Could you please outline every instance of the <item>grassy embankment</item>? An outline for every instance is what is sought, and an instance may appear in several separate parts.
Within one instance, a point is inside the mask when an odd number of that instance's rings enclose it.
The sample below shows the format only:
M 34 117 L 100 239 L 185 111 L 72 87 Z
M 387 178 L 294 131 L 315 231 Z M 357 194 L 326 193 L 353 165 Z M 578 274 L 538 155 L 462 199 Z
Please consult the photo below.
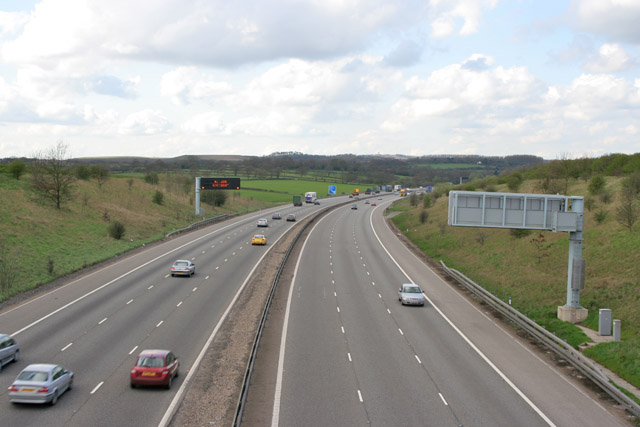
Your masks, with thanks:
M 568 233 L 534 232 L 523 238 L 514 238 L 508 230 L 481 228 L 451 227 L 447 225 L 448 196 L 439 197 L 434 206 L 427 209 L 428 219 L 421 225 L 422 200 L 415 209 L 410 207 L 408 198 L 398 203 L 398 209 L 408 211 L 393 218 L 397 226 L 432 259 L 444 261 L 448 266 L 459 270 L 506 302 L 511 296 L 513 306 L 574 346 L 590 341 L 586 335 L 574 325 L 557 319 L 557 306 L 565 305 L 568 255 Z M 611 204 L 596 203 L 595 207 L 585 213 L 584 224 L 583 256 L 586 260 L 586 285 L 581 294 L 581 304 L 589 310 L 589 316 L 583 324 L 596 331 L 598 327 L 598 309 L 603 308 L 612 309 L 613 318 L 622 320 L 622 342 L 603 343 L 586 349 L 585 353 L 620 375 L 636 386 L 640 387 L 640 274 L 640 225 L 636 224 L 632 234 L 616 222 L 614 213 L 619 199 L 615 198 Z M 586 196 L 586 184 L 577 182 L 569 188 L 569 195 Z M 616 195 L 620 185 L 620 179 L 608 179 L 607 188 Z M 607 212 L 605 220 L 599 224 L 594 217 L 601 208 Z M 534 193 L 533 183 L 525 182 L 520 192 Z M 533 239 L 538 239 L 541 249 L 536 248 Z
M 35 202 L 30 186 L 29 176 L 23 176 L 19 181 L 0 173 L 0 250 L 13 265 L 19 266 L 15 283 L 11 288 L 0 290 L 0 301 L 96 263 L 162 238 L 170 231 L 182 228 L 201 219 L 195 215 L 193 181 L 161 174 L 158 186 L 145 183 L 141 176 L 122 175 L 112 176 L 100 189 L 95 181 L 76 181 L 75 197 L 60 210 Z M 303 194 L 307 191 L 316 191 L 320 197 L 327 194 L 327 183 L 301 182 L 295 180 L 253 181 L 243 179 L 242 185 L 264 191 L 250 190 L 230 191 L 227 203 L 219 208 L 203 204 L 207 218 L 227 213 L 242 213 L 291 202 L 293 194 Z M 107 229 L 111 221 L 118 221 L 125 225 L 126 231 L 122 239 L 116 240 L 109 236 Z M 162 206 L 152 202 L 155 191 L 161 191 L 164 196 Z M 336 184 L 339 192 L 352 188 L 341 184 Z

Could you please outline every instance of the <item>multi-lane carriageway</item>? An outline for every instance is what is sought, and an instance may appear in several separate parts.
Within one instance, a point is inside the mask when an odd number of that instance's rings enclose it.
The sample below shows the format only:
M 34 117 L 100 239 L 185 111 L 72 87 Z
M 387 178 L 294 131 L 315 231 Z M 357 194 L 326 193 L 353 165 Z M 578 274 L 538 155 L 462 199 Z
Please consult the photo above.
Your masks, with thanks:
M 620 422 L 571 379 L 567 379 L 446 284 L 405 249 L 383 221 L 382 212 L 387 200 L 372 208 L 360 201 L 360 210 L 351 210 L 349 205 L 335 209 L 318 222 L 304 244 L 290 291 L 286 296 L 285 340 L 278 342 L 272 364 L 259 364 L 257 368 L 270 370 L 266 376 L 274 385 L 269 405 L 254 408 L 250 393 L 244 425 L 575 425 L 615 425 Z M 129 389 L 128 375 L 137 353 L 144 348 L 170 348 L 180 356 L 183 374 L 195 369 L 195 362 L 266 248 L 250 246 L 250 238 L 256 231 L 256 218 L 269 217 L 274 209 L 229 220 L 158 244 L 0 312 L 0 330 L 15 335 L 22 349 L 20 362 L 6 366 L 0 376 L 1 425 L 159 426 L 180 393 L 186 375 L 182 375 L 171 390 Z M 25 365 L 37 362 L 58 363 L 76 372 L 75 388 L 61 398 L 56 406 L 46 408 L 9 404 L 6 388 Z M 400 307 L 395 293 L 399 284 L 410 280 L 420 284 L 429 299 L 426 307 Z M 191 278 L 171 277 L 167 270 L 175 258 L 194 259 L 198 272 Z M 296 223 L 272 220 L 266 233 L 271 244 Z M 299 219 L 343 198 L 317 206 L 280 207 L 281 214 L 294 213 Z

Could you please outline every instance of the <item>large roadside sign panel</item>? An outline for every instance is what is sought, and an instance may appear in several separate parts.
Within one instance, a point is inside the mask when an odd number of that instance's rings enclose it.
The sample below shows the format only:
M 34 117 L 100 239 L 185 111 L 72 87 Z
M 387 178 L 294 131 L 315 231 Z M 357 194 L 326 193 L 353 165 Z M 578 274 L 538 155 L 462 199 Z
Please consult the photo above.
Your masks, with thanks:
M 200 186 L 202 190 L 212 190 L 216 189 L 225 190 L 240 190 L 240 178 L 206 178 L 202 177 L 204 178 L 200 178 Z
M 448 221 L 449 225 L 456 226 L 499 228 L 514 228 L 570 232 L 577 230 L 577 213 L 568 211 L 569 197 L 556 195 L 484 192 L 450 191 L 449 196 L 449 210 Z

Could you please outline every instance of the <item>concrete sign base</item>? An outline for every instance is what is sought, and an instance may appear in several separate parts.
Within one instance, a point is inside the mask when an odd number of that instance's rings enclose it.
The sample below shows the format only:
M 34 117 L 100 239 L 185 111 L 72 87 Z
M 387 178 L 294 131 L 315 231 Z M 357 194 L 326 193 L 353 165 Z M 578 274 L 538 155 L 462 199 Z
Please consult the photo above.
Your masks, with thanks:
M 566 306 L 558 306 L 557 316 L 560 320 L 574 323 L 578 323 L 583 321 L 587 318 L 588 312 L 587 308 L 579 307 L 571 307 L 564 305 Z

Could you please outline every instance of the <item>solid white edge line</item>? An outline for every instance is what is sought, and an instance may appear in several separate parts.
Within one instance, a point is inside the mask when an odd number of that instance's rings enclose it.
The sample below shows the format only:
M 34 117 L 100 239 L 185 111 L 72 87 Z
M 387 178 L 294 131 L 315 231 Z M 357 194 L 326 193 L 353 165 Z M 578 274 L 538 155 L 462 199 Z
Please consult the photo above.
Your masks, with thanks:
M 502 379 L 549 425 L 550 426 L 556 427 L 554 423 L 503 373 L 460 329 L 438 308 L 428 296 L 425 296 L 427 300 L 431 305 L 441 316 L 459 335 Z M 370 214 L 370 225 L 375 236 L 381 246 L 390 258 L 396 265 L 399 269 L 411 283 L 416 283 L 404 270 L 390 253 L 380 239 L 373 224 L 373 211 Z
M 274 399 L 271 427 L 277 427 L 279 423 L 280 407 L 284 366 L 284 360 L 288 327 L 293 291 L 295 287 L 295 282 L 302 257 L 308 241 L 308 237 L 312 234 L 315 229 L 327 216 L 325 216 L 319 220 L 309 233 L 303 244 L 302 248 L 298 256 L 292 278 L 285 312 L 279 354 L 277 377 L 274 394 Z M 342 331 L 344 334 L 344 327 L 342 327 Z
M 270 251 L 275 245 L 286 233 L 283 233 L 263 254 L 246 277 L 243 283 L 238 290 L 222 315 L 197 357 L 175 396 L 168 407 L 163 417 L 157 427 L 164 427 L 168 426 L 184 395 L 189 384 L 193 376 L 197 372 L 199 365 L 204 357 L 208 348 L 220 329 L 251 278 L 263 259 L 268 255 Z

